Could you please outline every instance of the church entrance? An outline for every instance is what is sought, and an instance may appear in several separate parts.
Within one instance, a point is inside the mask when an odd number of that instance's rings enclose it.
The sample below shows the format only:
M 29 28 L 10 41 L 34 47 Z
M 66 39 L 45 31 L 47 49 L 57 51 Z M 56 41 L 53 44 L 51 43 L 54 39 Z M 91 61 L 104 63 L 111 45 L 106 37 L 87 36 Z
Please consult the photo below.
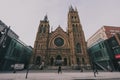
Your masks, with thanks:
M 62 65 L 62 58 L 59 54 L 56 58 L 56 62 L 55 65 L 57 66 Z
M 64 58 L 64 64 L 62 65 L 67 66 L 67 58 Z
M 52 56 L 51 60 L 51 64 L 49 65 L 53 66 L 54 64 L 54 58 Z

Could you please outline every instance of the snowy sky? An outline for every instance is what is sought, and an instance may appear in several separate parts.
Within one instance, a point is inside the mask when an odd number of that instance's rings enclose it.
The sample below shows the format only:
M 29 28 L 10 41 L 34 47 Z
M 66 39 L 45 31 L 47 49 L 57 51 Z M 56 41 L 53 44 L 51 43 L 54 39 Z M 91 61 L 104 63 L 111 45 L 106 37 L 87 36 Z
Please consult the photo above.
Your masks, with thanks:
M 33 47 L 36 36 L 37 31 L 40 20 L 43 20 L 44 17 L 47 13 L 51 28 L 52 26 L 54 31 L 58 26 L 59 24 L 65 31 L 67 27 L 67 15 L 69 8 L 70 5 L 74 6 L 72 7 L 77 7 L 77 9 L 79 13 L 80 20 L 83 28 L 86 40 L 92 35 L 100 28 L 105 25 L 111 26 L 115 26 L 120 27 L 120 0 L 0 0 L 0 20 L 2 20 L 6 25 L 11 26 L 11 29 L 16 33 L 19 35 L 20 39 L 21 40 L 28 45 L 30 45 Z

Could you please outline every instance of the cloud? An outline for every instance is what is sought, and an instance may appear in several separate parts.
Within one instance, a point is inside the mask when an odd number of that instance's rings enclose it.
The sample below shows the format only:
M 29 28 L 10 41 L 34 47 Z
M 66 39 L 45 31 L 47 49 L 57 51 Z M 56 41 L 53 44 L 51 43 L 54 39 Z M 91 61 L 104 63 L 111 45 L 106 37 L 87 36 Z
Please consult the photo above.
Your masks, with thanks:
M 0 4 L 0 8 L 1 12 L 0 13 L 0 18 L 5 24 L 9 26 L 10 25 L 14 32 L 18 34 L 19 35 L 21 40 L 27 44 L 33 46 L 34 44 L 35 39 L 38 27 L 40 20 L 42 20 L 47 13 L 49 21 L 50 22 L 50 26 L 54 28 L 55 30 L 60 24 L 63 29 L 66 29 L 67 25 L 67 15 L 69 8 L 69 7 L 72 3 L 73 7 L 77 7 L 77 8 L 82 26 L 87 40 L 92 34 L 93 34 L 101 27 L 104 25 L 110 25 L 120 26 L 120 22 L 119 24 L 120 18 L 120 9 L 119 11 L 120 4 L 119 6 L 120 0 L 62 0 L 64 1 L 58 0 L 1 0 Z

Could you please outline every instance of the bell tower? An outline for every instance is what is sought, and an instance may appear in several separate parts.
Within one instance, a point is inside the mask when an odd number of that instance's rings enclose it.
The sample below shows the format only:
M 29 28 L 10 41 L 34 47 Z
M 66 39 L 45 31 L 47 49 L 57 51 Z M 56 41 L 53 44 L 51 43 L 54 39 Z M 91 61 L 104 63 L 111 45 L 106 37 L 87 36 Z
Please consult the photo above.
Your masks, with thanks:
M 81 23 L 80 22 L 80 21 L 77 9 L 75 7 L 75 9 L 71 6 L 70 6 L 68 14 L 68 32 L 70 44 L 71 54 L 71 62 L 73 65 L 77 65 L 75 64 L 80 65 L 81 65 L 85 66 L 89 64 L 88 54 L 87 53 L 87 49 L 86 45 L 85 38 Z
M 40 65 L 42 61 L 45 61 L 45 58 L 48 46 L 48 42 L 49 32 L 49 28 L 50 28 L 48 19 L 47 14 L 42 21 L 41 19 L 38 29 L 38 32 L 37 33 L 35 42 L 34 46 L 33 55 L 34 53 L 33 63 L 39 65 Z

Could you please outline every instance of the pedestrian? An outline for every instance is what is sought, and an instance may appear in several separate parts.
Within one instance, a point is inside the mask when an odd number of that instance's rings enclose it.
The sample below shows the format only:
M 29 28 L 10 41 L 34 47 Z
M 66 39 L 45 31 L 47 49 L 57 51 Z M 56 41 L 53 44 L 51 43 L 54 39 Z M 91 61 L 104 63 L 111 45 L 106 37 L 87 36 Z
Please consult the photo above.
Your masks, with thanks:
M 16 68 L 14 63 L 13 68 L 13 73 L 16 73 Z
M 25 76 L 26 80 L 28 75 L 29 69 L 29 65 L 26 72 L 26 78 Z
M 58 68 L 58 75 L 61 71 L 62 74 L 62 69 L 60 65 Z
M 98 71 L 95 63 L 93 63 L 93 68 L 94 76 L 95 78 L 97 73 L 98 75 Z
M 112 68 L 108 65 L 107 67 L 108 71 L 112 72 Z
M 94 76 L 95 78 L 97 73 L 98 75 L 98 71 L 96 67 L 94 70 Z
M 15 70 L 14 68 L 13 73 L 16 73 L 16 69 Z

